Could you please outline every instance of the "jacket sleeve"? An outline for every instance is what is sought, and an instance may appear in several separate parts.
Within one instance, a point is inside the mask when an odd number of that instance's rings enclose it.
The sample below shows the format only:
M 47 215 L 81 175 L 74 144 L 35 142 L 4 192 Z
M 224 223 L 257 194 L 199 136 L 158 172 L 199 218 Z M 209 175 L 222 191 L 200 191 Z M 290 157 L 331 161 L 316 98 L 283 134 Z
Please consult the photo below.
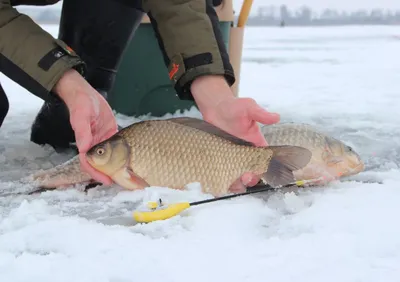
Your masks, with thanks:
M 208 75 L 223 75 L 230 86 L 235 82 L 235 77 L 233 69 L 230 63 L 228 54 L 224 44 L 222 35 L 219 28 L 219 20 L 213 5 L 213 0 L 143 0 L 143 10 L 148 14 L 155 32 L 164 57 L 165 63 L 168 68 L 170 79 L 174 86 L 180 99 L 186 99 L 193 100 L 190 90 L 191 83 L 199 76 Z
M 10 0 L 0 0 L 0 70 L 5 75 L 35 95 L 47 101 L 49 93 L 64 73 L 71 68 L 77 69 L 82 75 L 84 70 L 84 64 L 77 54 L 63 42 L 54 38 L 27 16 L 18 12 L 16 9 L 11 6 Z M 53 0 L 47 0 L 47 2 L 57 2 Z

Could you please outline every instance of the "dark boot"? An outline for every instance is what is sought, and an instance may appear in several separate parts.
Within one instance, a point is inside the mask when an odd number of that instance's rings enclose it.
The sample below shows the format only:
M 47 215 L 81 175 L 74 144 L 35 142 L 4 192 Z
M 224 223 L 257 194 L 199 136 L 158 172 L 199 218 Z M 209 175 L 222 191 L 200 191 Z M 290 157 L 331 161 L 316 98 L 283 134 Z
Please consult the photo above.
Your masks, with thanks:
M 141 11 L 114 0 L 84 0 L 64 0 L 61 15 L 59 38 L 68 44 L 87 64 L 86 80 L 107 99 L 109 93 L 113 86 L 116 73 L 124 51 L 131 39 L 143 16 Z M 63 101 L 57 97 L 53 97 L 50 101 L 45 102 L 36 117 L 32 126 L 31 141 L 37 144 L 43 145 L 48 144 L 58 151 L 71 147 L 71 143 L 75 143 L 75 137 L 70 123 L 68 110 Z
M 8 113 L 9 109 L 9 102 L 6 94 L 0 83 L 0 127 L 1 127 Z

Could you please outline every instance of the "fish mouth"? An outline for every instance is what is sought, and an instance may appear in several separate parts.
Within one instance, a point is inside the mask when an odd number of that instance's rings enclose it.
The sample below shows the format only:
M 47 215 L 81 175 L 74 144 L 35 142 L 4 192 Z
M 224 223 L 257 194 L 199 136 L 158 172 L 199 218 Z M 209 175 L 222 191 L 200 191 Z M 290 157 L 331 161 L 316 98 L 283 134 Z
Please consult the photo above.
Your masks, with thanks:
M 361 162 L 361 163 L 356 166 L 352 168 L 349 168 L 347 171 L 345 176 L 351 176 L 359 173 L 363 171 L 364 171 L 365 167 L 365 164 Z
M 359 165 L 352 169 L 353 172 L 357 173 L 361 172 L 365 170 L 365 165 L 362 161 Z

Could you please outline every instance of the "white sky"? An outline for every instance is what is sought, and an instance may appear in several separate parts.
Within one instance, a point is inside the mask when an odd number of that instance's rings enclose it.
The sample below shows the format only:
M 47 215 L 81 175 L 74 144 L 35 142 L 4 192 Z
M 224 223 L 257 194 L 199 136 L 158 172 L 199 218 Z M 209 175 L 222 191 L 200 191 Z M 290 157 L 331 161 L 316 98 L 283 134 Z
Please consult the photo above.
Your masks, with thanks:
M 340 10 L 353 11 L 359 9 L 365 9 L 370 10 L 375 8 L 384 9 L 396 10 L 400 10 L 400 0 L 332 0 L 253 0 L 253 4 L 251 14 L 257 13 L 258 7 L 263 6 L 269 6 L 273 5 L 278 6 L 284 4 L 288 6 L 289 10 L 297 9 L 304 5 L 306 5 L 311 8 L 313 11 L 318 13 L 327 8 L 330 8 Z M 237 15 L 239 14 L 242 4 L 244 0 L 233 0 L 234 9 Z M 45 6 L 46 9 L 55 9 L 60 10 L 62 6 L 62 0 L 56 4 Z M 37 6 L 29 6 L 29 10 L 30 9 L 43 9 L 43 7 Z M 27 8 L 28 6 L 21 6 Z
M 379 8 L 386 9 L 396 9 L 400 10 L 400 1 L 392 0 L 253 0 L 252 12 L 256 12 L 258 6 L 280 5 L 285 4 L 291 9 L 293 9 L 303 6 L 301 5 L 306 5 L 312 8 L 313 10 L 318 11 L 322 10 L 326 8 L 332 8 L 342 10 L 355 10 L 360 8 L 365 9 Z M 242 4 L 244 0 L 233 0 L 235 12 L 239 13 Z M 60 9 L 62 5 L 62 0 L 60 2 L 54 5 L 45 6 L 47 8 L 53 8 Z M 43 7 L 35 7 L 40 9 Z M 31 8 L 36 6 L 30 6 Z
M 306 5 L 312 8 L 313 10 L 318 11 L 322 10 L 326 8 L 332 8 L 340 10 L 347 10 L 352 11 L 360 8 L 365 9 L 379 8 L 384 9 L 400 9 L 400 1 L 392 0 L 253 0 L 252 12 L 256 10 L 258 6 L 280 5 L 285 4 L 291 9 Z M 243 0 L 234 0 L 234 9 L 239 13 Z

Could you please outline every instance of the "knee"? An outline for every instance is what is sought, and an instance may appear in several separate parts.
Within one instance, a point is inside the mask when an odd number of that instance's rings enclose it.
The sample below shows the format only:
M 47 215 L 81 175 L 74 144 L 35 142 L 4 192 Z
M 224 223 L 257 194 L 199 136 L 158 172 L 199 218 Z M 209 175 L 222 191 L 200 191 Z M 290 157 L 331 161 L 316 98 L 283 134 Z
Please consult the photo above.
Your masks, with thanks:
M 2 125 L 4 120 L 8 113 L 9 109 L 9 102 L 7 97 L 6 94 L 0 84 L 0 126 Z

